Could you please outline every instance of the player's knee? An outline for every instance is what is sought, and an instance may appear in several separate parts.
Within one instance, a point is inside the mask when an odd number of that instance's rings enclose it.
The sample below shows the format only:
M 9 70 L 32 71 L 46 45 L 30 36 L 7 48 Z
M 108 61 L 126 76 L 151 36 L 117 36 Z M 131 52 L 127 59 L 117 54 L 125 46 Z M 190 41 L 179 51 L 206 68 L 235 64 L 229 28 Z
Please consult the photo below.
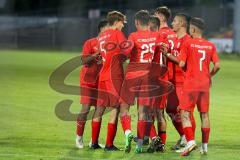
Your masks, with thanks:
M 189 113 L 187 111 L 181 110 L 181 120 L 184 121 L 189 121 L 190 120 L 189 115 Z

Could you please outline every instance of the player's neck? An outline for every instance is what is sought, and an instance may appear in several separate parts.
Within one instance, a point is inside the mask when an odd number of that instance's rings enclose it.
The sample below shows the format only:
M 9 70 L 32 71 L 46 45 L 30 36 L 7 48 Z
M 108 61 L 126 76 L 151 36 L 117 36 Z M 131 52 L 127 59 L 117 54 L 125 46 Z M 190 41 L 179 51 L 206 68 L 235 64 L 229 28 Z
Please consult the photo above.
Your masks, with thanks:
M 185 28 L 180 28 L 182 29 L 179 29 L 176 33 L 178 37 L 179 38 L 180 38 L 184 37 L 187 33 Z
M 117 27 L 113 25 L 114 26 L 109 26 L 108 29 L 111 29 L 116 30 L 117 28 Z
M 161 22 L 160 29 L 163 28 L 168 27 L 168 26 L 167 22 L 163 22 L 162 24 Z
M 202 38 L 202 35 L 200 34 L 193 34 L 192 37 L 195 38 Z

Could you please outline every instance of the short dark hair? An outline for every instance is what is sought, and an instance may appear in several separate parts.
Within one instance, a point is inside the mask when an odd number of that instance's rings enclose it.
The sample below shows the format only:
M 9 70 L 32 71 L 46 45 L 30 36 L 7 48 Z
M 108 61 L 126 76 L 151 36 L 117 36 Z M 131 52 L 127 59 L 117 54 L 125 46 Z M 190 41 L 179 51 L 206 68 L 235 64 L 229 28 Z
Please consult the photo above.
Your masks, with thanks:
M 188 24 L 190 20 L 190 16 L 184 13 L 176 13 L 175 18 L 177 16 L 183 18 L 186 23 Z
M 138 20 L 141 25 L 148 25 L 150 20 L 150 15 L 148 11 L 146 10 L 141 10 L 136 13 L 134 18 L 136 19 L 134 20 Z
M 108 21 L 105 19 L 101 20 L 98 24 L 98 32 L 100 32 L 102 28 L 108 25 Z
M 126 16 L 120 12 L 118 11 L 112 11 L 108 13 L 107 16 L 107 20 L 110 26 L 114 24 L 114 22 L 121 21 L 125 22 L 126 20 Z
M 168 20 L 171 18 L 171 10 L 166 6 L 162 6 L 160 7 L 159 7 L 155 9 L 155 13 L 160 13 L 164 15 L 167 21 Z
M 195 26 L 201 30 L 202 31 L 204 31 L 205 27 L 205 23 L 203 19 L 196 17 L 192 17 L 190 21 L 190 25 L 191 24 Z
M 150 23 L 153 23 L 154 24 L 154 28 L 159 28 L 160 24 L 160 21 L 158 17 L 153 15 L 151 15 L 150 18 Z

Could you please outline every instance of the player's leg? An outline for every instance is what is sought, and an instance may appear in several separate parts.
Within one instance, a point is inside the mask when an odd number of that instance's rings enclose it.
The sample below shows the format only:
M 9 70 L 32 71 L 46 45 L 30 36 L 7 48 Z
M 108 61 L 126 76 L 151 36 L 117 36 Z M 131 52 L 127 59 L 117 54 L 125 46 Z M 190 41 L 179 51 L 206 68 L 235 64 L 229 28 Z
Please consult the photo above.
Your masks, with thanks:
M 200 149 L 200 153 L 203 154 L 207 154 L 208 148 L 208 144 L 210 132 L 210 125 L 209 112 L 209 92 L 201 92 L 197 103 L 198 109 L 200 113 L 201 121 L 202 140 L 202 144 Z
M 135 153 L 142 153 L 142 151 L 143 141 L 145 136 L 149 137 L 151 125 L 152 124 L 151 111 L 150 107 L 149 106 L 145 106 L 139 105 L 138 110 L 138 115 L 137 132 L 138 140 L 136 148 Z
M 109 108 L 110 110 L 110 115 L 108 123 L 107 134 L 105 149 L 105 150 L 109 151 L 109 150 L 113 151 L 111 150 L 118 150 L 118 148 L 114 146 L 114 144 L 113 143 L 116 135 L 117 129 L 118 119 L 119 111 L 119 107 L 111 107 Z
M 125 79 L 122 86 L 121 90 L 120 103 L 120 117 L 122 128 L 124 132 L 125 136 L 125 153 L 129 153 L 131 150 L 131 143 L 134 137 L 135 137 L 132 132 L 131 125 L 131 116 L 129 112 L 130 106 L 134 104 L 135 94 L 128 89 L 136 85 L 137 81 L 132 81 Z
M 201 124 L 202 140 L 202 144 L 200 149 L 200 153 L 203 154 L 207 154 L 208 148 L 208 144 L 210 132 L 210 123 L 209 116 L 208 112 L 206 113 L 200 113 L 201 121 L 202 126 Z
M 96 106 L 97 100 L 96 102 L 97 96 L 97 84 L 89 86 L 85 85 L 81 85 L 81 95 L 80 102 L 82 105 L 82 107 L 77 119 L 77 124 L 76 135 L 77 133 L 76 140 L 76 146 L 79 148 L 83 148 L 83 136 L 85 125 L 90 108 L 90 106 Z
M 163 152 L 165 148 L 165 145 L 167 136 L 166 131 L 167 125 L 165 116 L 164 111 L 164 110 L 166 107 L 167 96 L 161 96 L 163 97 L 159 97 L 159 104 L 156 108 L 156 113 L 158 129 L 158 136 L 160 137 L 162 144 L 157 149 L 157 151 Z
M 194 133 L 192 127 L 191 118 L 191 112 L 193 109 L 197 101 L 198 95 L 198 93 L 196 92 L 190 92 L 187 91 L 183 92 L 182 100 L 180 103 L 180 107 L 178 107 L 182 110 L 180 110 L 181 118 L 182 123 L 185 137 L 186 137 L 187 143 L 186 147 L 182 149 L 178 150 L 177 151 L 177 152 L 181 152 L 180 156 L 185 156 L 189 155 L 192 151 L 196 149 L 196 143 L 194 139 Z
M 176 144 L 171 147 L 172 150 L 177 150 L 186 145 L 186 141 L 182 125 L 181 120 L 180 112 L 178 108 L 179 104 L 178 92 L 180 92 L 180 87 L 176 87 L 168 96 L 166 111 L 169 116 L 171 119 L 173 125 L 178 133 L 180 137 Z
M 152 107 L 151 112 L 152 112 L 151 114 L 152 120 L 150 131 L 150 136 L 151 142 L 147 150 L 147 152 L 152 153 L 156 151 L 157 149 L 161 144 L 161 140 L 157 133 L 156 129 L 154 125 L 154 121 L 156 114 L 156 107 Z
M 165 119 L 164 109 L 163 108 L 159 108 L 157 109 L 157 113 L 158 129 L 158 136 L 160 137 L 162 145 L 161 143 L 161 146 L 156 150 L 162 152 L 165 150 L 166 139 L 167 137 L 166 131 L 167 127 L 166 117 Z
M 91 144 L 92 142 L 91 147 L 92 149 L 96 149 L 101 148 L 98 141 L 100 133 L 101 125 L 102 121 L 102 117 L 106 108 L 107 107 L 102 106 L 98 106 L 98 108 L 97 106 L 93 115 L 92 124 L 92 135 Z
M 102 115 L 103 115 L 109 100 L 108 99 L 108 98 L 105 91 L 107 90 L 105 81 L 99 81 L 98 86 L 99 91 L 98 93 L 97 106 L 93 115 L 92 120 L 92 132 L 91 147 L 92 149 L 96 149 L 101 148 L 98 141 L 101 127 L 102 119 Z
M 114 143 L 115 135 L 116 137 L 118 119 L 119 111 L 119 105 L 120 92 L 122 84 L 122 80 L 120 79 L 112 80 L 106 81 L 107 91 L 111 94 L 108 94 L 109 103 L 106 105 L 109 106 L 110 114 L 109 120 L 108 122 L 107 135 L 106 140 L 105 151 L 113 151 L 120 150 L 112 143 Z
M 83 135 L 86 121 L 88 113 L 89 113 L 90 107 L 89 105 L 85 105 L 83 104 L 80 112 L 77 119 L 77 125 L 76 129 L 77 127 L 76 132 L 77 136 L 76 137 L 76 147 L 81 149 L 82 147 L 83 149 Z

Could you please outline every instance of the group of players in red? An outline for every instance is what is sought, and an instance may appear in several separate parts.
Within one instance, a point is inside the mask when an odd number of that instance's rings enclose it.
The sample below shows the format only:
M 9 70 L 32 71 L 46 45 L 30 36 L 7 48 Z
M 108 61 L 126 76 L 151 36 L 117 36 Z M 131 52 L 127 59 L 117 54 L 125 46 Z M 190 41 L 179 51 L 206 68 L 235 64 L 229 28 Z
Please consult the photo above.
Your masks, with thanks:
M 168 27 L 168 22 L 171 16 L 171 10 L 165 6 L 161 6 L 155 10 L 154 15 L 150 15 L 147 10 L 141 10 L 136 13 L 134 19 L 137 32 L 131 33 L 127 39 L 121 30 L 126 22 L 126 17 L 121 12 L 113 11 L 108 13 L 106 19 L 100 22 L 98 27 L 99 33 L 97 37 L 87 40 L 83 46 L 82 57 L 83 66 L 80 75 L 81 99 L 82 108 L 77 120 L 77 129 L 76 146 L 83 149 L 83 134 L 86 121 L 91 106 L 96 107 L 92 119 L 92 135 L 90 148 L 95 149 L 102 148 L 98 141 L 101 127 L 102 117 L 107 107 L 110 113 L 107 128 L 106 144 L 103 146 L 106 151 L 111 151 L 120 150 L 113 144 L 117 129 L 118 119 L 119 115 L 125 138 L 125 153 L 131 152 L 131 145 L 132 141 L 136 142 L 135 153 L 142 153 L 144 144 L 151 138 L 151 142 L 148 145 L 147 152 L 164 152 L 167 135 L 166 132 L 166 121 L 164 113 L 166 111 L 170 118 L 180 137 L 176 144 L 170 148 L 184 157 L 197 148 L 194 135 L 196 126 L 193 114 L 195 105 L 197 105 L 201 120 L 202 142 L 199 152 L 206 155 L 210 130 L 209 113 L 209 89 L 211 85 L 211 77 L 215 75 L 220 68 L 219 59 L 214 44 L 202 38 L 204 30 L 204 21 L 200 18 L 194 17 L 190 17 L 182 13 L 177 13 L 172 22 L 172 28 Z M 134 136 L 131 126 L 131 115 L 129 111 L 130 107 L 134 105 L 135 98 L 137 101 L 137 113 L 138 117 L 137 126 L 137 136 Z M 124 62 L 129 62 L 124 72 Z M 155 119 L 157 122 L 157 131 L 154 124 Z M 210 72 L 210 63 L 214 63 Z

